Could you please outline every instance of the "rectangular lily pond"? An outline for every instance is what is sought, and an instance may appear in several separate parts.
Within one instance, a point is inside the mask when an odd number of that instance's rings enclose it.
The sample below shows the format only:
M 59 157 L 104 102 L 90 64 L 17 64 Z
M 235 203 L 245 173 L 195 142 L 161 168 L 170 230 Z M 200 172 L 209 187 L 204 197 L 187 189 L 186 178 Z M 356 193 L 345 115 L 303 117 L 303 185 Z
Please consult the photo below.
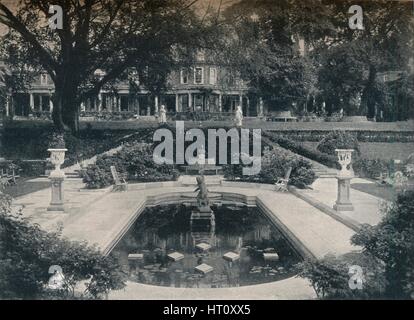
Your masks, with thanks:
M 276 281 L 295 275 L 295 264 L 303 260 L 281 233 L 265 216 L 257 207 L 213 206 L 213 219 L 191 219 L 194 208 L 179 204 L 147 208 L 135 222 L 111 253 L 116 256 L 127 273 L 130 281 L 159 286 L 194 288 L 215 288 L 244 286 Z

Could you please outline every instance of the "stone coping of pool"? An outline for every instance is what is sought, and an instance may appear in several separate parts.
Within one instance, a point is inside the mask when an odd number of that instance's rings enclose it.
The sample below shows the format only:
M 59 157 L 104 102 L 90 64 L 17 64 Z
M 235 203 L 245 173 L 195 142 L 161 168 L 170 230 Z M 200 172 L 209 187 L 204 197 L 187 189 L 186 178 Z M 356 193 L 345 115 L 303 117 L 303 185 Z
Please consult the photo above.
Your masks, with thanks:
M 217 201 L 243 205 L 259 207 L 265 214 L 287 238 L 298 252 L 304 257 L 319 259 L 329 253 L 339 255 L 361 249 L 352 245 L 349 240 L 355 231 L 336 220 L 312 205 L 290 193 L 282 193 L 271 190 L 272 186 L 268 185 L 251 184 L 242 182 L 224 182 L 221 186 L 209 186 L 210 193 L 221 195 Z M 177 182 L 157 182 L 159 183 L 130 184 L 127 192 L 112 192 L 106 194 L 98 200 L 83 208 L 64 226 L 62 234 L 72 240 L 86 241 L 91 244 L 96 244 L 104 254 L 109 254 L 146 207 L 164 204 L 183 203 L 190 202 L 195 200 L 194 186 L 183 186 Z
M 137 183 L 129 184 L 128 187 L 129 190 L 138 190 L 158 188 L 169 187 L 179 187 L 196 185 L 196 180 L 194 175 L 192 177 L 194 181 L 192 182 L 174 181 L 155 182 L 141 183 Z M 219 184 L 215 180 L 209 181 L 208 177 L 206 177 L 206 185 L 213 186 L 220 185 L 222 186 L 242 188 L 252 188 L 266 190 L 275 190 L 275 186 L 271 184 L 253 183 L 249 182 L 237 181 L 233 181 L 221 180 Z
M 113 300 L 124 300 L 128 299 L 143 300 L 304 300 L 317 299 L 317 296 L 307 279 L 296 277 L 292 277 L 278 281 L 237 287 L 221 288 L 176 288 L 157 286 L 128 281 L 125 288 L 121 290 L 114 290 L 109 293 L 108 299 Z

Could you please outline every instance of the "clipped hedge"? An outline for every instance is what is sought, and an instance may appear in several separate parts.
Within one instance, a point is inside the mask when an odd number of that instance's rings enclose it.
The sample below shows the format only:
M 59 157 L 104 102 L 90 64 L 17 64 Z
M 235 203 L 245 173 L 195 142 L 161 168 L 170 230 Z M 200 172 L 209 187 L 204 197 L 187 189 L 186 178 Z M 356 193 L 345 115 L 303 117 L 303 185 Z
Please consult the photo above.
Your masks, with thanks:
M 396 131 L 354 130 L 347 130 L 345 131 L 354 134 L 359 142 L 404 142 L 402 143 L 410 142 L 414 142 L 414 131 Z M 277 134 L 282 137 L 287 138 L 291 140 L 305 142 L 319 142 L 328 135 L 332 131 L 322 130 L 307 130 L 283 130 L 279 131 L 273 130 L 270 132 Z

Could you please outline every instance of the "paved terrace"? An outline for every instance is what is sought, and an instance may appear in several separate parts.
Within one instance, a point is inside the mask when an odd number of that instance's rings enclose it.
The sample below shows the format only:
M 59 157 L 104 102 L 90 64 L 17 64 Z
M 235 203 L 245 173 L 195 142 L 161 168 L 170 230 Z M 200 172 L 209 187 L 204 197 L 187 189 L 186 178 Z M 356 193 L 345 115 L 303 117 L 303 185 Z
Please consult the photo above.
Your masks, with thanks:
M 111 250 L 145 208 L 152 205 L 190 201 L 189 196 L 194 195 L 194 185 L 177 182 L 170 182 L 129 185 L 129 192 L 110 192 L 110 188 L 97 191 L 84 191 L 81 179 L 67 179 L 65 183 L 65 202 L 67 209 L 67 213 L 46 212 L 50 196 L 50 189 L 44 189 L 16 199 L 13 205 L 25 207 L 23 212 L 33 223 L 37 223 L 47 230 L 54 230 L 59 225 L 63 226 L 63 235 L 73 240 L 86 241 L 92 244 L 96 244 L 106 255 Z M 269 190 L 269 186 L 241 183 L 225 182 L 209 186 L 210 191 L 221 195 L 223 202 L 242 203 L 251 206 L 258 205 L 272 221 L 286 234 L 298 251 L 305 255 L 316 258 L 321 258 L 328 253 L 343 254 L 356 249 L 349 243 L 349 238 L 353 235 L 354 231 L 319 210 L 310 204 L 289 193 L 282 193 Z
M 58 226 L 63 226 L 63 235 L 71 240 L 84 241 L 97 246 L 104 254 L 108 254 L 146 207 L 160 204 L 195 201 L 190 198 L 195 195 L 195 177 L 183 177 L 177 182 L 171 182 L 130 184 L 128 192 L 111 192 L 111 188 L 97 191 L 85 190 L 80 179 L 69 178 L 65 182 L 65 195 L 66 213 L 46 212 L 50 196 L 50 189 L 44 189 L 16 199 L 14 203 L 15 209 L 24 206 L 23 212 L 33 223 L 37 223 L 46 230 L 56 230 Z M 256 205 L 285 233 L 292 244 L 302 255 L 319 259 L 329 253 L 339 255 L 361 249 L 350 244 L 350 237 L 354 234 L 353 230 L 307 202 L 290 193 L 275 192 L 265 185 L 222 181 L 214 176 L 210 182 L 209 189 L 212 193 L 221 194 L 221 202 L 240 203 L 250 206 Z M 126 289 L 110 293 L 110 299 L 167 299 L 171 298 L 180 299 L 310 299 L 317 297 L 306 279 L 290 278 L 281 281 L 249 287 L 213 289 L 196 289 L 164 288 L 128 282 Z

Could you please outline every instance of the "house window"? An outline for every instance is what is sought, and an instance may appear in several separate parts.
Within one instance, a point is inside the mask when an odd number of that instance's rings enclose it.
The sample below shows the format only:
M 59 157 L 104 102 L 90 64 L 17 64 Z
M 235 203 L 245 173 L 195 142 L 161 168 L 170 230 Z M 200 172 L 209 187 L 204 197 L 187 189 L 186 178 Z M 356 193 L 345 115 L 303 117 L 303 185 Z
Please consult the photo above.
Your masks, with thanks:
M 47 85 L 48 81 L 47 74 L 42 74 L 41 73 L 40 78 L 41 85 Z
M 204 82 L 204 68 L 200 67 L 196 67 L 194 70 L 194 83 L 197 84 L 203 84 Z
M 210 76 L 209 74 L 210 78 L 210 84 L 215 85 L 217 81 L 217 69 L 213 67 L 211 67 L 210 70 Z
M 180 72 L 180 83 L 183 84 L 188 84 L 188 70 L 186 69 L 182 69 Z
M 204 62 L 205 60 L 205 54 L 204 50 L 198 50 L 196 54 L 196 60 L 200 62 Z

